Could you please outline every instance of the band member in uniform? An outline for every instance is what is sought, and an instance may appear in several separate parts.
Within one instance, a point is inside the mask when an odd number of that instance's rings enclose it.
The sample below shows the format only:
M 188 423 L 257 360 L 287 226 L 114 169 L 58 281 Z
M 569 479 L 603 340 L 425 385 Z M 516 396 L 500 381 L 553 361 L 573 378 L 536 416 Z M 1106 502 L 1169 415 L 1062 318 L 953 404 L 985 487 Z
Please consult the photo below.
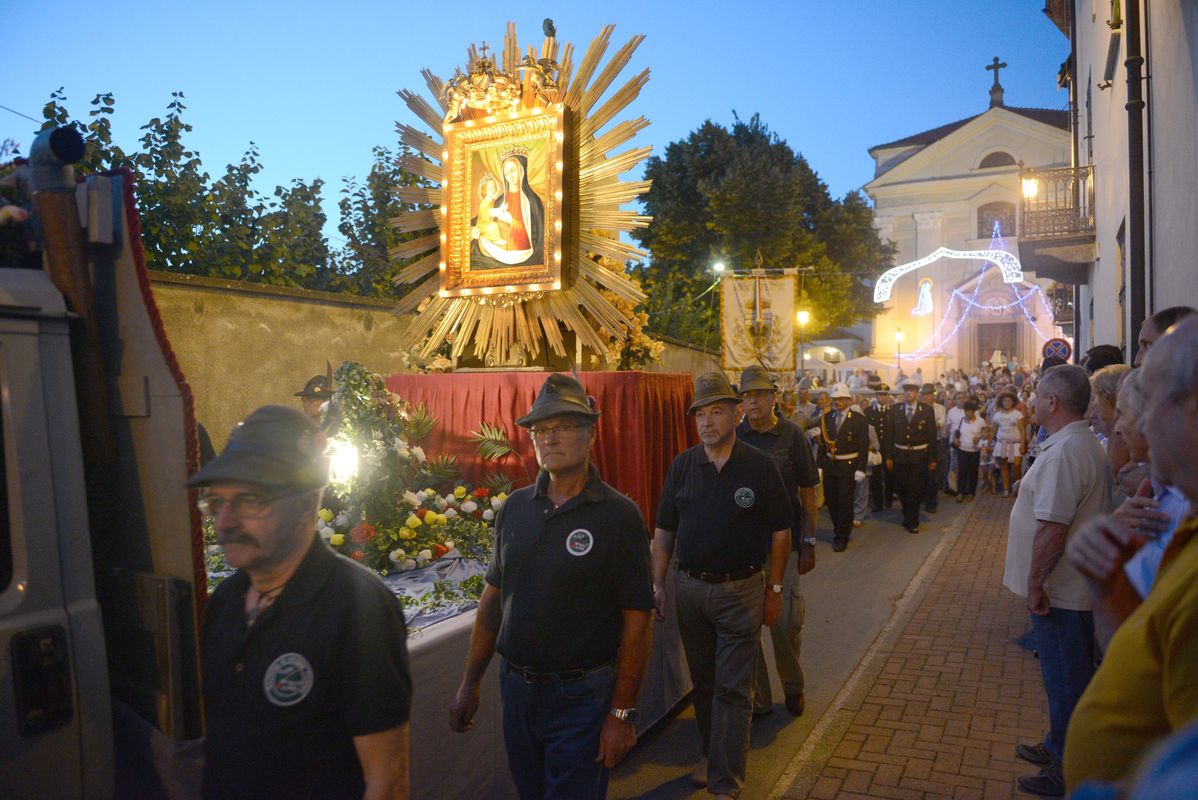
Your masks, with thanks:
M 908 382 L 903 385 L 904 402 L 895 406 L 890 413 L 892 434 L 884 445 L 886 464 L 894 476 L 903 511 L 903 527 L 911 533 L 918 533 L 920 508 L 928 472 L 936 469 L 937 428 L 933 408 L 918 402 L 920 385 Z
M 891 423 L 889 413 L 891 402 L 890 387 L 883 383 L 876 390 L 876 400 L 864 412 L 870 425 L 874 428 L 880 444 L 880 452 L 886 453 L 886 443 L 891 435 Z M 893 477 L 883 463 L 875 467 L 870 477 L 870 490 L 871 510 L 876 513 L 891 505 L 893 497 Z
M 846 549 L 853 526 L 853 505 L 856 482 L 864 479 L 869 447 L 867 422 L 864 415 L 851 411 L 852 396 L 846 384 L 838 383 L 833 386 L 830 396 L 834 408 L 820 417 L 818 439 L 826 505 L 832 520 L 834 532 L 834 552 L 841 552 Z

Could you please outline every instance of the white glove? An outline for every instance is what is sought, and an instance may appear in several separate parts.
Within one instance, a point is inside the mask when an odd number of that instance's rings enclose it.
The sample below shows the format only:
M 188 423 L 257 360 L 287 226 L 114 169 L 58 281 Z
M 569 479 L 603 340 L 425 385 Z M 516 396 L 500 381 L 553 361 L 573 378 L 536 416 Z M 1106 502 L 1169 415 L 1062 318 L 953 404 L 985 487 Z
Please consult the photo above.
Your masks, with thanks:
M 858 482 L 865 480 L 866 476 L 865 472 L 859 470 L 854 472 L 855 481 Z

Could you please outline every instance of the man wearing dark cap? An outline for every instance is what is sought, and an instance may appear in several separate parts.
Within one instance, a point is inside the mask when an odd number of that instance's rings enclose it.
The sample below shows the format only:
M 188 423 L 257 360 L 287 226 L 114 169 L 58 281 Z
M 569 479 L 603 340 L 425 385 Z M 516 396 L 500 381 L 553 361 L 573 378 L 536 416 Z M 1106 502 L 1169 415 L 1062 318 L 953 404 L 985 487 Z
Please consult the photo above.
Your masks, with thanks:
M 846 551 L 853 527 L 855 490 L 857 483 L 865 480 L 869 449 L 868 424 L 863 414 L 851 411 L 852 397 L 849 388 L 843 382 L 832 386 L 831 395 L 834 408 L 820 418 L 818 439 L 825 500 L 834 529 L 834 552 Z
M 675 597 L 680 634 L 694 687 L 694 704 L 703 753 L 690 778 L 718 797 L 736 797 L 743 788 L 752 712 L 752 682 L 762 625 L 772 626 L 780 619 L 784 572 L 792 540 L 793 507 L 772 457 L 736 439 L 740 401 L 723 372 L 710 372 L 696 378 L 694 400 L 690 407 L 701 443 L 676 456 L 667 474 L 658 508 L 653 545 L 653 582 L 658 618 L 665 619 L 668 592 Z M 676 549 L 679 567 L 672 583 L 667 585 L 667 570 Z M 771 575 L 762 574 L 768 558 Z
M 920 507 L 928 472 L 935 472 L 936 465 L 937 429 L 933 408 L 917 401 L 921 385 L 909 382 L 903 385 L 904 402 L 893 407 L 890 414 L 892 436 L 884 444 L 885 464 L 894 476 L 903 511 L 903 527 L 910 533 L 918 533 Z
M 324 403 L 328 401 L 332 395 L 332 389 L 328 377 L 324 375 L 316 375 L 309 379 L 302 390 L 296 393 L 295 396 L 302 398 L 303 413 L 319 425 L 321 421 L 321 409 Z
M 568 375 L 549 375 L 530 411 L 516 422 L 530 431 L 540 469 L 535 484 L 511 493 L 497 518 L 495 547 L 474 624 L 463 680 L 450 708 L 450 726 L 456 732 L 468 732 L 479 705 L 480 684 L 495 651 L 503 657 L 500 674 L 504 737 L 510 770 L 521 799 L 605 797 L 609 772 L 635 744 L 635 705 L 650 647 L 650 613 L 653 607 L 647 530 L 637 505 L 602 480 L 589 458 L 599 416 L 579 383 Z
M 805 706 L 805 677 L 800 662 L 805 605 L 799 586 L 799 576 L 813 569 L 817 506 L 815 492 L 820 478 L 810 447 L 802 430 L 794 423 L 778 417 L 773 411 L 777 393 L 773 379 L 764 368 L 754 365 L 744 369 L 739 383 L 745 417 L 736 430 L 737 439 L 770 455 L 779 469 L 792 507 L 792 549 L 787 562 L 780 620 L 769 629 L 773 645 L 774 660 L 783 689 L 787 709 L 793 716 L 801 716 Z M 759 646 L 753 696 L 755 714 L 769 713 L 773 704 L 768 665 Z
M 404 618 L 398 601 L 373 572 L 332 551 L 316 534 L 315 520 L 328 469 L 318 428 L 298 410 L 277 406 L 260 407 L 235 428 L 224 451 L 190 479 L 187 487 L 200 489 L 199 507 L 212 521 L 229 565 L 238 570 L 216 588 L 205 611 L 202 633 L 206 735 L 203 797 L 372 798 L 407 797 L 408 725 L 411 697 Z

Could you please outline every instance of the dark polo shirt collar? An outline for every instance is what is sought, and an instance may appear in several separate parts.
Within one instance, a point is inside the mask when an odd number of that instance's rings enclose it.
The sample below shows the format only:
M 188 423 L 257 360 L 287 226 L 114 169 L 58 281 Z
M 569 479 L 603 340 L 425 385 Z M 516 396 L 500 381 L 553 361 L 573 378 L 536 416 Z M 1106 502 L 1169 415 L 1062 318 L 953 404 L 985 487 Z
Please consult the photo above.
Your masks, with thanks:
M 320 540 L 317 534 L 313 532 L 307 551 L 296 571 L 272 605 L 277 606 L 290 606 L 301 605 L 313 599 L 322 589 L 333 571 L 338 555 Z M 244 596 L 249 589 L 250 579 L 245 570 L 240 570 L 227 579 L 235 588 L 237 595 Z
M 604 499 L 603 482 L 594 464 L 588 463 L 588 477 L 581 492 L 566 502 L 600 502 Z M 547 470 L 541 469 L 536 478 L 534 496 L 539 497 L 547 496 L 550 475 Z

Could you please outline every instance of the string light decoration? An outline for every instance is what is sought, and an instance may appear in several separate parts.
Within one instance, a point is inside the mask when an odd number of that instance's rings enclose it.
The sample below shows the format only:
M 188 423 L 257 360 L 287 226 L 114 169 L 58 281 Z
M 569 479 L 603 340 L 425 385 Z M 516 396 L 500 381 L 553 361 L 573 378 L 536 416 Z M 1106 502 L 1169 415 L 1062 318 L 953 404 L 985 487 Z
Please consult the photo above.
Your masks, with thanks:
M 1041 340 L 1046 341 L 1050 338 L 1044 335 L 1039 328 L 1037 321 L 1027 307 L 1027 301 L 1034 296 L 1038 297 L 1048 319 L 1055 325 L 1055 321 L 1050 305 L 1041 288 L 1037 285 L 1032 286 L 1025 294 L 1020 294 L 1018 282 L 1011 286 L 1015 299 L 1010 303 L 995 305 L 979 303 L 977 299 L 987 271 L 993 262 L 985 261 L 981 268 L 971 296 L 958 289 L 952 291 L 943 316 L 933 333 L 920 347 L 897 356 L 900 360 L 916 360 L 927 357 L 936 347 L 935 342 L 940 341 L 940 348 L 954 340 L 961 328 L 975 310 L 996 312 L 1009 310 L 1018 306 L 1027 320 Z M 971 251 L 973 252 L 1006 252 L 999 222 L 995 220 L 989 251 Z M 954 305 L 962 306 L 959 317 L 947 336 L 940 338 L 940 334 L 953 312 Z

